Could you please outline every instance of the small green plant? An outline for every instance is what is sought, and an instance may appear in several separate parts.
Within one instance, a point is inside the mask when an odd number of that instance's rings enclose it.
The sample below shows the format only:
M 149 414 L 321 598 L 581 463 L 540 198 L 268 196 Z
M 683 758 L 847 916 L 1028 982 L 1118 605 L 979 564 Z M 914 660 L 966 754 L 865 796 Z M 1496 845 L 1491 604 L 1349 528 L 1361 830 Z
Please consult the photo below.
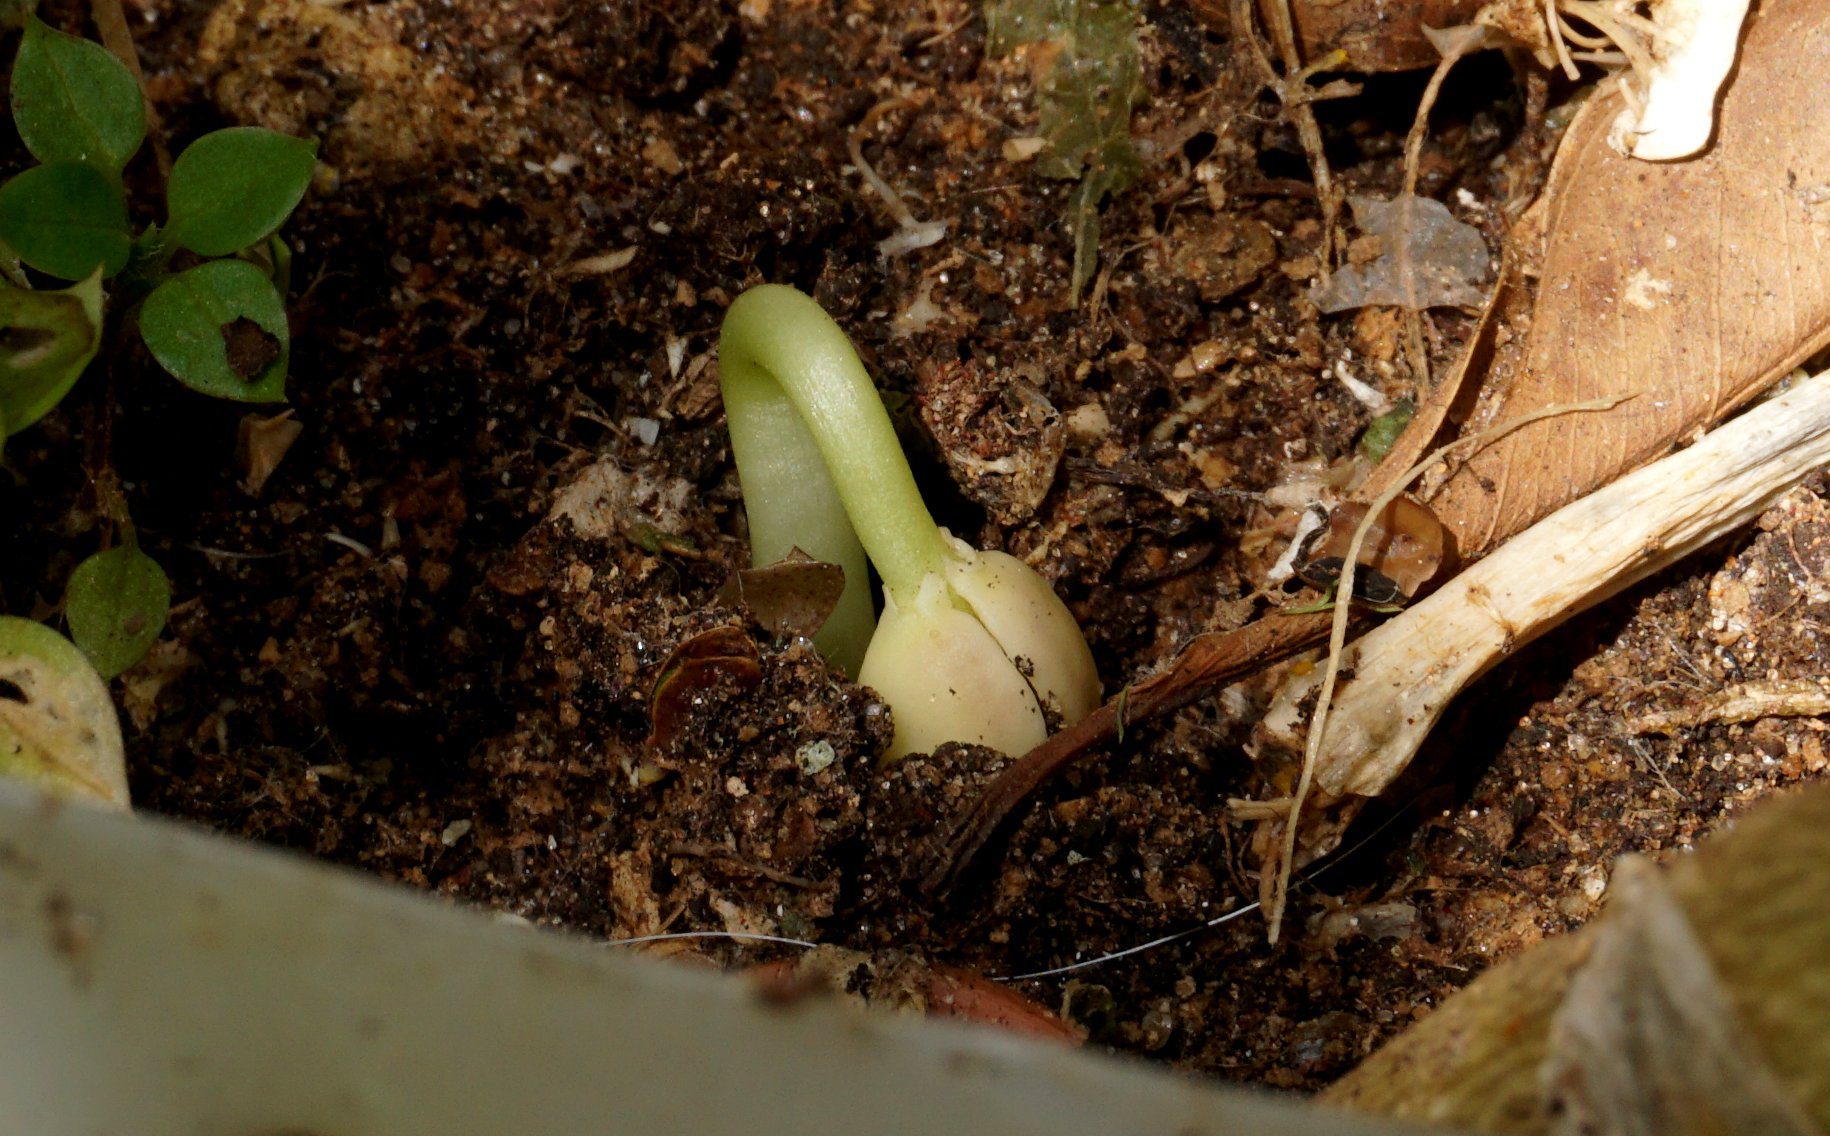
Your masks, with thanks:
M 976 550 L 939 529 L 922 500 L 879 394 L 843 332 L 814 301 L 792 288 L 764 284 L 741 295 L 728 310 L 720 334 L 721 385 L 751 533 L 753 562 L 761 565 L 785 558 L 794 547 L 845 570 L 841 602 L 815 640 L 831 660 L 883 695 L 896 717 L 888 761 L 951 741 L 972 742 L 1022 754 L 1046 738 L 1045 706 L 1071 723 L 1098 705 L 1099 684 L 1090 650 L 1071 613 L 1039 574 L 1004 552 Z M 874 629 L 865 556 L 883 579 L 884 611 Z
M 124 188 L 124 172 L 147 139 L 148 119 L 144 95 L 132 70 L 102 46 L 47 26 L 18 0 L 2 0 L 0 18 L 21 30 L 9 91 L 13 123 L 34 164 L 0 187 L 0 446 L 55 407 L 99 353 L 111 329 L 136 328 L 153 358 L 183 385 L 212 397 L 249 402 L 283 401 L 291 344 L 282 294 L 290 254 L 275 232 L 303 198 L 316 165 L 316 143 L 260 128 L 235 127 L 204 134 L 179 155 L 166 177 L 164 221 L 134 228 Z M 135 664 L 164 629 L 171 589 L 163 570 L 141 551 L 111 469 L 93 470 L 102 510 L 120 542 L 79 563 L 67 585 L 64 610 L 74 642 L 104 678 Z
M 9 254 L 12 293 L 30 285 L 18 264 L 64 282 L 121 278 L 119 301 L 137 308 L 140 332 L 153 356 L 182 383 L 211 396 L 253 402 L 283 400 L 289 341 L 283 303 L 270 266 L 277 259 L 263 246 L 302 199 L 315 166 L 316 144 L 258 127 L 234 127 L 205 134 L 178 156 L 166 184 L 166 220 L 134 233 L 122 187 L 122 171 L 146 139 L 146 118 L 140 88 L 128 68 L 97 44 L 58 31 L 28 14 L 14 65 L 10 96 L 15 125 L 29 153 L 40 162 L 0 185 L 0 239 Z M 8 419 L 10 433 L 26 424 Z
M 1075 303 L 1092 275 L 1097 259 L 1101 201 L 1133 184 L 1141 167 L 1129 133 L 1131 113 L 1144 95 L 1134 4 L 1126 0 L 993 0 L 986 9 L 988 51 L 996 58 L 1028 44 L 1047 44 L 1054 54 L 1039 82 L 1039 127 L 1046 146 L 1036 157 L 1038 172 L 1050 178 L 1079 179 L 1068 208 L 1075 247 L 1069 298 Z

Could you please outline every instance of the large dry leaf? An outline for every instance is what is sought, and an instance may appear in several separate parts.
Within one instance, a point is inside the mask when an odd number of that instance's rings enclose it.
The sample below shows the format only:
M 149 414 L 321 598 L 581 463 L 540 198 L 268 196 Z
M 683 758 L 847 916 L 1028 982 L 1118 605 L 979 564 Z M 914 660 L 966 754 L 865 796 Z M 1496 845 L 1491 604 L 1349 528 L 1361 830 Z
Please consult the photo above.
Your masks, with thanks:
M 1478 555 L 1558 508 L 1674 448 L 1767 387 L 1830 339 L 1830 136 L 1821 109 L 1830 105 L 1830 4 L 1819 0 L 1776 0 L 1751 19 L 1740 68 L 1723 98 L 1716 144 L 1700 159 L 1661 166 L 1626 158 L 1610 150 L 1605 137 L 1622 103 L 1617 93 L 1594 99 L 1571 124 L 1543 198 L 1531 217 L 1543 240 L 1528 234 L 1491 310 L 1484 340 L 1493 348 L 1463 435 L 1543 408 L 1635 393 L 1612 411 L 1551 418 L 1510 433 L 1426 489 L 1425 496 L 1467 555 Z M 1385 476 L 1416 458 L 1428 443 L 1420 435 L 1387 459 Z

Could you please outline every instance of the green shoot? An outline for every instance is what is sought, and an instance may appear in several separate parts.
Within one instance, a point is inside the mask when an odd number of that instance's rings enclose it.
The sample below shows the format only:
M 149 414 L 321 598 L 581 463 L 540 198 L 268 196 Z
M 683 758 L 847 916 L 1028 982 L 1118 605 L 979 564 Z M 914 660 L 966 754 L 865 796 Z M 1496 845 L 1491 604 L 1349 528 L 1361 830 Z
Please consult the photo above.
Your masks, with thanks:
M 112 678 L 130 668 L 144 656 L 164 628 L 170 608 L 171 586 L 163 569 L 132 542 L 89 555 L 72 573 L 66 589 L 64 607 L 72 638 L 103 679 Z
M 816 640 L 828 657 L 884 696 L 897 717 L 889 759 L 959 740 L 1022 753 L 1046 737 L 1045 705 L 1072 722 L 1098 703 L 1099 686 L 1090 652 L 1072 616 L 1042 578 L 1013 556 L 972 549 L 939 529 L 920 496 L 881 399 L 845 335 L 815 302 L 789 287 L 765 285 L 744 294 L 729 309 L 721 332 L 720 359 L 725 405 L 751 529 L 754 563 L 771 564 L 796 548 L 845 570 L 845 589 L 838 608 Z M 865 555 L 883 578 L 885 605 L 882 621 L 873 634 Z
M 837 608 L 815 641 L 835 664 L 856 676 L 874 629 L 865 549 L 882 574 L 886 590 L 913 598 L 921 579 L 943 563 L 939 532 L 921 499 L 875 387 L 841 329 L 813 301 L 787 286 L 763 286 L 745 293 L 731 306 L 720 331 L 720 373 L 734 454 L 743 482 L 755 565 L 782 561 L 794 547 L 844 570 L 845 586 Z

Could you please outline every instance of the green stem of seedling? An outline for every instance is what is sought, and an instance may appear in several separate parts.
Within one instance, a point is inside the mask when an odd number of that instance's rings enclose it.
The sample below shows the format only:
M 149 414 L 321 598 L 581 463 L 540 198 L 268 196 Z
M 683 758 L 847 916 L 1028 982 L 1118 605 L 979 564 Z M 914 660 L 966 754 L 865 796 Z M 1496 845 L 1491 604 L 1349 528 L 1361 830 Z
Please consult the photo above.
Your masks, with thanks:
M 168 277 L 167 267 L 179 248 L 155 225 L 149 225 L 134 242 L 128 264 L 116 278 L 115 282 L 123 308 L 134 307 Z
M 794 547 L 845 569 L 845 595 L 819 640 L 829 657 L 855 674 L 873 626 L 863 552 L 877 569 L 887 593 L 899 603 L 912 603 L 924 576 L 943 571 L 946 549 L 938 527 L 923 502 L 879 394 L 842 330 L 813 300 L 790 287 L 766 284 L 746 292 L 731 305 L 720 332 L 720 367 L 724 401 L 749 519 L 754 563 L 765 564 L 781 559 Z

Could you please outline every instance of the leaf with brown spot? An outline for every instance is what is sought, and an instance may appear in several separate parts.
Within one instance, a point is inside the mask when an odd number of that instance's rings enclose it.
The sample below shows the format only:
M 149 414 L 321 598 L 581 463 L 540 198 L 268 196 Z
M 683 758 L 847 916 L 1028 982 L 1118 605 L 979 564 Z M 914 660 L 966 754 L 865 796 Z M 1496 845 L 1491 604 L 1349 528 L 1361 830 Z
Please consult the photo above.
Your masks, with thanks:
M 824 625 L 836 607 L 844 588 L 844 572 L 841 566 L 816 560 L 797 547 L 791 550 L 787 558 L 770 565 L 735 572 L 716 595 L 721 602 L 745 605 L 760 624 L 778 635 L 794 638 L 812 638 Z
M 1750 22 L 1738 73 L 1724 93 L 1715 145 L 1697 160 L 1657 165 L 1620 156 L 1607 145 L 1607 133 L 1623 102 L 1617 93 L 1594 98 L 1578 115 L 1561 146 L 1546 191 L 1515 235 L 1517 252 L 1472 352 L 1479 387 L 1461 430 L 1464 435 L 1549 407 L 1634 394 L 1608 412 L 1555 416 L 1514 431 L 1425 486 L 1421 494 L 1470 557 L 1477 556 L 1560 507 L 1667 453 L 1760 393 L 1830 341 L 1830 133 L 1823 128 L 1821 107 L 1830 106 L 1830 27 L 1817 0 L 1769 2 Z M 1417 429 L 1386 461 L 1361 493 L 1378 493 L 1433 441 Z M 1445 419 L 1446 388 L 1420 422 Z
M 721 685 L 725 690 L 744 691 L 754 688 L 761 680 L 760 654 L 754 642 L 738 627 L 726 624 L 691 637 L 677 646 L 662 665 L 651 691 L 651 731 L 644 744 L 651 748 L 664 748 L 677 739 L 686 722 L 696 714 L 696 700 Z
M 252 381 L 258 377 L 280 357 L 283 348 L 280 340 L 252 320 L 243 316 L 221 325 L 227 362 L 231 370 L 242 379 Z

